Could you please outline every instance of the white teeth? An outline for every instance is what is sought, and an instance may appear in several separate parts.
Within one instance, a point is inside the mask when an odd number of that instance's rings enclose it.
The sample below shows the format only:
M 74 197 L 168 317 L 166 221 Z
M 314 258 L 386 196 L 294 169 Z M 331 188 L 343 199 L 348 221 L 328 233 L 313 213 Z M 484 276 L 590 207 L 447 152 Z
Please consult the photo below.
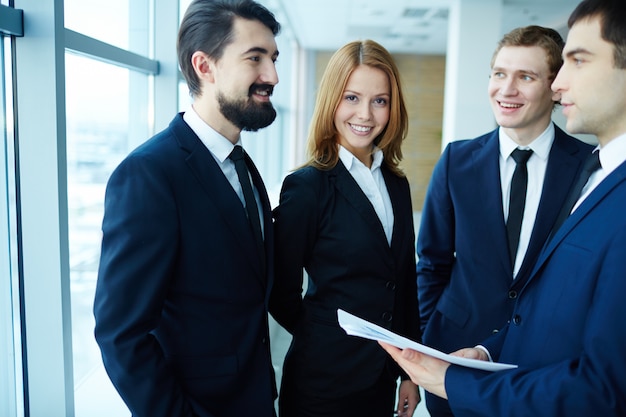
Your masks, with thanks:
M 519 108 L 523 106 L 519 104 L 515 104 L 500 102 L 500 105 L 505 108 Z
M 354 125 L 350 124 L 351 128 L 359 132 L 368 132 L 373 128 L 365 126 Z

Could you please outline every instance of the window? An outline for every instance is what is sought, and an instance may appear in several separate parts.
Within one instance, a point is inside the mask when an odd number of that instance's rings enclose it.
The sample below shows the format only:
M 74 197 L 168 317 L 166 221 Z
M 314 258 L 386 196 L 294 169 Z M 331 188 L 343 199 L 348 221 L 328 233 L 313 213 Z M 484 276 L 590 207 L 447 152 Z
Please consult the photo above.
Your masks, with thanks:
M 73 361 L 76 416 L 93 417 L 104 405 L 95 403 L 95 399 L 110 398 L 105 402 L 108 415 L 124 415 L 121 402 L 117 399 L 120 412 L 113 412 L 112 408 L 116 395 L 104 396 L 102 391 L 114 393 L 103 368 L 99 349 L 94 339 L 93 301 L 97 276 L 101 235 L 101 227 L 106 182 L 112 171 L 126 154 L 137 140 L 144 140 L 150 136 L 147 111 L 149 95 L 143 93 L 148 90 L 149 76 L 141 74 L 131 74 L 130 70 L 72 54 L 67 52 L 66 59 L 67 176 L 68 194 L 68 222 Z M 143 94 L 132 94 L 140 90 Z
M 131 5 L 125 0 L 85 2 L 70 0 L 65 2 L 65 18 L 66 28 L 76 32 L 78 37 L 87 36 L 92 46 L 84 49 L 70 45 L 65 55 L 65 84 L 66 98 L 68 228 L 73 367 L 75 415 L 79 417 L 131 415 L 115 391 L 103 367 L 99 349 L 94 338 L 93 305 L 100 251 L 101 231 L 106 183 L 113 170 L 132 149 L 152 135 L 153 108 L 150 104 L 153 96 L 153 76 L 144 69 L 128 68 L 123 59 L 125 50 L 146 57 L 153 55 L 150 25 L 153 5 L 151 0 L 134 1 Z M 119 62 L 102 61 L 103 55 L 111 45 L 118 48 Z
M 13 97 L 13 67 L 14 35 L 21 36 L 22 29 L 20 12 L 6 6 L 4 0 L 0 4 L 0 12 L 5 17 L 0 26 L 0 200 L 0 387 L 0 416 L 20 416 L 24 414 L 23 405 L 23 387 L 21 371 L 21 328 L 20 291 L 18 275 L 17 199 L 15 175 L 15 139 Z
M 21 367 L 20 303 L 17 259 L 16 202 L 16 187 L 14 175 L 14 139 L 12 97 L 12 50 L 10 36 L 0 38 L 0 114 L 0 131 L 2 139 L 0 150 L 0 311 L 0 387 L 0 416 L 16 416 L 23 413 L 20 407 L 22 394 Z
M 106 374 L 93 334 L 93 299 L 98 267 L 105 186 L 111 172 L 131 150 L 168 125 L 177 111 L 182 108 L 179 92 L 187 99 L 186 87 L 181 88 L 175 51 L 179 6 L 178 2 L 159 2 L 156 8 L 154 0 L 93 0 L 86 7 L 83 0 L 66 0 L 62 2 L 19 2 L 28 21 L 27 31 L 17 41 L 3 35 L 0 51 L 0 103 L 2 142 L 0 152 L 0 334 L 0 415 L 14 417 L 29 415 L 61 415 L 87 417 L 130 415 Z M 257 143 L 259 166 L 269 188 L 276 187 L 286 169 L 282 147 L 290 127 L 285 119 L 263 135 L 256 135 L 249 143 Z M 291 97 L 283 76 L 283 93 L 273 98 L 280 115 L 286 118 Z M 0 26 L 6 23 L 7 0 L 0 0 Z M 280 45 L 282 57 L 289 63 L 289 47 Z M 285 45 L 293 45 L 289 39 L 282 38 Z

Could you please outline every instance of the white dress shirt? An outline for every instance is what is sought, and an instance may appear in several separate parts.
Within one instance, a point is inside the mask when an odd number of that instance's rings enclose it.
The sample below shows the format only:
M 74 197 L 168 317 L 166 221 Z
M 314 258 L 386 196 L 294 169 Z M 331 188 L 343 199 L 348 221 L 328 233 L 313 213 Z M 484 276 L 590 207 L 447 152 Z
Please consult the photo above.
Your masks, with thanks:
M 551 122 L 544 131 L 527 146 L 520 146 L 509 137 L 501 127 L 499 131 L 500 155 L 500 174 L 502 194 L 502 204 L 505 222 L 508 218 L 511 181 L 516 165 L 511 153 L 516 149 L 531 149 L 533 153 L 528 160 L 527 164 L 528 178 L 526 199 L 517 253 L 513 270 L 513 278 L 517 275 L 522 264 L 528 247 L 541 197 L 548 160 L 555 133 L 554 126 Z
M 238 196 L 245 208 L 245 201 L 242 188 L 236 171 L 234 163 L 229 156 L 235 146 L 226 138 L 215 130 L 200 118 L 200 117 L 190 105 L 183 115 L 183 119 L 200 139 L 209 151 L 213 157 Z M 253 189 L 261 223 L 262 234 L 264 232 L 263 212 L 258 191 L 250 178 Z M 242 146 L 240 137 L 236 144 Z
M 601 182 L 614 170 L 626 160 L 626 133 L 625 133 L 610 141 L 603 147 L 598 146 L 594 152 L 598 151 L 601 167 L 590 176 L 586 184 L 583 188 L 579 199 L 572 209 L 573 213 L 578 207 L 597 186 Z
M 383 153 L 381 149 L 374 147 L 373 161 L 370 169 L 344 147 L 339 144 L 339 156 L 342 162 L 371 203 L 383 227 L 389 246 L 391 243 L 394 220 L 393 209 L 387 188 L 382 174 L 381 167 L 383 160 Z

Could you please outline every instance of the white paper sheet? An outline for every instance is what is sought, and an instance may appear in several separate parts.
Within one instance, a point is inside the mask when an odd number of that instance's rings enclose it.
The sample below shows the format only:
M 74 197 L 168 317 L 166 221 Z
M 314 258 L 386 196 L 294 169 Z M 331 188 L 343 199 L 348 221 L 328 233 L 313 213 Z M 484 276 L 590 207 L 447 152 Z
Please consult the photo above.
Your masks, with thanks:
M 345 330 L 347 334 L 361 337 L 377 341 L 382 341 L 402 349 L 409 348 L 445 361 L 454 364 L 487 371 L 496 371 L 508 369 L 517 368 L 517 365 L 491 362 L 465 358 L 449 355 L 396 334 L 386 329 L 351 314 L 338 308 L 337 312 L 339 324 Z

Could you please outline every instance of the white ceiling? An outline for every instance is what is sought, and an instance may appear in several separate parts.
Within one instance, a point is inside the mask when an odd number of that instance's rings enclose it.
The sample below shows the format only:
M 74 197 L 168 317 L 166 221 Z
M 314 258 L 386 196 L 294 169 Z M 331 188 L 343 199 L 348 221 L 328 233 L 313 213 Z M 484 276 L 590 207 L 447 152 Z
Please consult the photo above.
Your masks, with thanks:
M 275 13 L 279 21 L 293 32 L 300 45 L 305 49 L 334 51 L 346 43 L 358 39 L 374 39 L 395 53 L 444 54 L 446 49 L 449 8 L 452 0 L 271 0 L 265 2 Z M 564 33 L 568 16 L 581 0 L 502 0 L 503 4 L 503 18 L 501 23 L 501 33 L 503 34 L 516 27 L 534 24 L 552 27 Z M 476 22 L 476 25 L 493 24 L 493 22 Z

